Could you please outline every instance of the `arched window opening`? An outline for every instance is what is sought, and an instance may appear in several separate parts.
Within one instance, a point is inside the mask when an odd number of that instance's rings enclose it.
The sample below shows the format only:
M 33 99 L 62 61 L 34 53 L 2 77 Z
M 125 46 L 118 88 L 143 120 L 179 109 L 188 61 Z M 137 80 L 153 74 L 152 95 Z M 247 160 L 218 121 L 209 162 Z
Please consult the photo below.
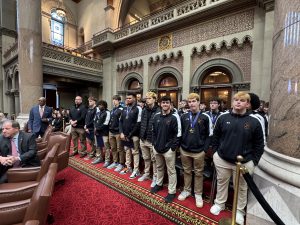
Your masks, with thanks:
M 232 80 L 232 76 L 226 71 L 221 68 L 212 68 L 214 69 L 208 71 L 206 75 L 205 74 L 200 84 L 200 90 L 201 102 L 205 103 L 207 107 L 207 110 L 209 110 L 209 102 L 212 98 L 217 97 L 221 100 L 222 104 L 222 111 L 231 107 L 231 105 L 232 85 L 231 87 Z
M 139 90 L 141 87 L 139 81 L 135 79 L 134 79 L 130 81 L 128 86 L 128 90 Z
M 178 84 L 177 80 L 174 76 L 170 75 L 166 75 L 168 76 L 164 76 L 160 81 L 158 87 L 161 88 L 176 87 L 178 86 Z
M 65 17 L 59 16 L 54 8 L 51 12 L 51 43 L 58 46 L 64 46 L 64 27 Z

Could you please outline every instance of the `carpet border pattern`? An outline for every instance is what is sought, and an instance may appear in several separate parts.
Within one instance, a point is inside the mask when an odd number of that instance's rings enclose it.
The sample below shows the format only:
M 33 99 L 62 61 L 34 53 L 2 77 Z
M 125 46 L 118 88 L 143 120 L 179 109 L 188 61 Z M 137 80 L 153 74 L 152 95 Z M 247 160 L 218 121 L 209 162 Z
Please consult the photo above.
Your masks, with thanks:
M 83 173 L 107 186 L 133 200 L 147 208 L 177 224 L 185 225 L 185 224 L 208 225 L 217 225 L 218 222 L 182 205 L 175 202 L 168 204 L 164 202 L 164 198 L 157 194 L 151 194 L 149 190 L 143 187 L 139 186 L 104 169 L 93 165 L 81 159 L 75 158 L 69 158 L 69 166 Z

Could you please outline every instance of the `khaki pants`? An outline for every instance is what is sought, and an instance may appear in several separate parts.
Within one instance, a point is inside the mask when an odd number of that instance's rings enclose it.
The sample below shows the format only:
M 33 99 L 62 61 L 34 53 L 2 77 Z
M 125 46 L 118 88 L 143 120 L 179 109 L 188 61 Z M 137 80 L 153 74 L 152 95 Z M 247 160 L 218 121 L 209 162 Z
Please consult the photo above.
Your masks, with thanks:
M 113 158 L 113 162 L 120 163 L 120 164 L 124 164 L 125 162 L 125 153 L 123 147 L 121 143 L 120 134 L 114 134 L 110 132 L 109 135 L 109 141 L 111 148 Z
M 205 152 L 203 151 L 199 153 L 193 153 L 185 151 L 182 149 L 180 149 L 181 156 L 181 160 L 184 172 L 184 190 L 191 193 L 192 175 L 192 170 L 194 170 L 194 176 L 195 174 L 194 181 L 194 190 L 195 194 L 202 195 L 203 191 L 203 176 L 204 164 Z
M 126 153 L 126 160 L 125 164 L 129 169 L 131 166 L 132 160 L 132 156 L 133 158 L 134 171 L 139 171 L 139 138 L 137 136 L 133 136 L 132 139 L 133 139 L 134 147 L 133 149 L 128 147 L 124 146 L 124 149 Z
M 76 128 L 72 127 L 71 130 L 71 135 L 73 143 L 73 150 L 74 152 L 78 152 L 78 137 L 79 137 L 81 148 L 80 154 L 85 154 L 86 152 L 87 147 L 86 146 L 86 134 L 84 129 L 82 128 Z
M 164 185 L 163 184 L 164 175 L 165 171 L 165 166 L 167 167 L 168 179 L 169 180 L 168 187 L 168 193 L 171 194 L 175 194 L 176 192 L 177 178 L 176 174 L 175 165 L 176 152 L 170 149 L 165 153 L 162 154 L 157 152 L 156 151 L 153 147 L 154 154 L 156 159 L 157 171 L 157 179 L 156 184 L 160 186 Z
M 153 165 L 153 177 L 157 177 L 157 173 L 156 162 L 153 150 L 153 145 L 148 141 L 144 141 L 140 140 L 140 145 L 142 153 L 142 157 L 143 157 L 145 166 L 144 173 L 146 175 L 149 177 L 150 175 L 151 161 Z
M 105 149 L 104 148 L 105 156 L 105 162 L 110 162 L 110 147 L 109 140 L 109 136 L 103 136 L 104 147 Z
M 228 195 L 228 187 L 230 180 L 230 179 L 233 174 L 233 180 L 235 184 L 236 167 L 237 166 L 226 161 L 221 158 L 220 157 L 217 152 L 213 155 L 213 160 L 215 165 L 217 176 L 217 193 L 216 198 L 214 202 L 219 205 L 223 206 L 226 203 Z M 247 204 L 247 192 L 248 188 L 247 184 L 242 175 L 241 175 L 239 184 L 238 197 L 237 209 L 242 212 L 244 213 L 244 209 Z M 246 166 L 250 174 L 253 174 L 255 167 L 253 161 L 250 161 L 242 165 Z

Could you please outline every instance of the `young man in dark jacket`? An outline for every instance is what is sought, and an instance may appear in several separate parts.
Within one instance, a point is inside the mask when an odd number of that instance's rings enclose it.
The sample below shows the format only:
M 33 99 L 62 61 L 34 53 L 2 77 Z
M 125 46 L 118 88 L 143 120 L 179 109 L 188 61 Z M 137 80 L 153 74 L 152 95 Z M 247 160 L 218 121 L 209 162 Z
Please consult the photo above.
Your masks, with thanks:
M 71 107 L 69 115 L 70 117 L 71 131 L 71 135 L 73 143 L 73 153 L 69 156 L 73 156 L 77 154 L 78 154 L 78 136 L 80 140 L 81 148 L 80 157 L 83 157 L 87 155 L 86 150 L 86 137 L 84 127 L 85 123 L 85 119 L 87 111 L 86 107 L 82 104 L 82 97 L 80 96 L 76 96 L 75 101 L 75 105 Z
M 180 153 L 181 157 L 181 160 L 184 172 L 184 188 L 180 195 L 178 196 L 178 200 L 182 201 L 191 195 L 192 174 L 192 170 L 194 170 L 195 177 L 194 180 L 194 186 L 195 194 L 196 206 L 200 208 L 203 207 L 202 192 L 203 194 L 203 177 L 204 163 L 205 153 L 208 149 L 210 140 L 209 137 L 212 133 L 212 123 L 210 118 L 207 114 L 200 112 L 200 96 L 195 93 L 191 93 L 188 97 L 188 104 L 191 112 L 186 113 L 181 116 L 182 133 Z
M 97 104 L 98 108 L 96 112 L 96 113 L 94 121 L 94 129 L 95 135 L 97 142 L 96 153 L 96 157 L 92 163 L 93 164 L 97 164 L 103 162 L 102 154 L 102 150 L 104 147 L 105 157 L 105 162 L 103 166 L 105 169 L 110 163 L 110 147 L 108 137 L 109 133 L 109 129 L 110 113 L 107 109 L 107 102 L 103 100 L 100 100 Z
M 241 155 L 244 159 L 242 163 L 246 166 L 250 174 L 252 174 L 262 155 L 264 150 L 264 138 L 261 124 L 257 118 L 247 111 L 250 105 L 250 96 L 245 92 L 237 92 L 233 98 L 233 109 L 223 114 L 218 119 L 214 131 L 212 142 L 212 148 L 216 151 L 213 156 L 213 160 L 216 168 L 217 178 L 217 195 L 213 205 L 210 210 L 211 214 L 218 215 L 225 207 L 225 203 L 228 196 L 228 187 L 231 175 L 233 175 L 233 180 L 235 180 L 237 155 Z M 236 219 L 236 224 L 244 224 L 244 216 L 245 214 L 244 209 L 247 204 L 247 191 L 248 187 L 246 182 L 242 176 L 241 178 L 238 193 L 238 199 Z
M 175 167 L 176 149 L 178 148 L 181 135 L 181 126 L 180 119 L 177 113 L 171 113 L 171 98 L 168 96 L 162 96 L 160 105 L 162 111 L 154 116 L 153 125 L 153 135 L 152 142 L 154 147 L 153 151 L 156 159 L 157 171 L 157 178 L 156 185 L 151 189 L 151 193 L 156 193 L 163 188 L 163 182 L 165 170 L 165 165 L 167 168 L 168 178 L 169 182 L 168 187 L 168 194 L 165 198 L 165 202 L 169 203 L 173 201 L 176 195 L 176 188 L 177 180 Z
M 92 96 L 88 98 L 89 106 L 89 108 L 88 108 L 85 120 L 85 124 L 84 128 L 86 132 L 86 136 L 88 141 L 91 146 L 91 150 L 87 159 L 91 159 L 95 157 L 96 150 L 95 143 L 94 124 L 94 120 L 96 113 L 96 103 L 97 101 L 95 97 Z
M 123 147 L 121 143 L 119 127 L 119 122 L 123 109 L 124 108 L 120 105 L 121 97 L 117 95 L 116 95 L 114 96 L 113 97 L 113 106 L 114 106 L 110 113 L 111 117 L 109 125 L 109 141 L 111 148 L 113 159 L 113 163 L 106 168 L 110 169 L 115 168 L 115 170 L 113 171 L 119 172 L 124 168 L 125 162 L 125 153 Z
M 153 152 L 152 137 L 152 126 L 155 113 L 156 114 L 161 111 L 158 105 L 156 104 L 157 96 L 154 92 L 148 92 L 146 95 L 146 105 L 142 112 L 141 124 L 140 133 L 140 145 L 145 166 L 144 173 L 138 180 L 139 181 L 144 181 L 150 179 L 150 175 L 151 161 L 152 163 L 153 173 L 153 177 L 151 185 L 151 187 L 154 187 L 156 183 L 157 174 L 156 163 L 155 157 Z
M 126 106 L 123 111 L 120 120 L 120 125 L 119 127 L 120 131 L 120 135 L 126 154 L 126 167 L 119 174 L 125 174 L 131 172 L 130 179 L 136 178 L 139 174 L 139 136 L 140 127 L 142 110 L 136 103 L 136 94 L 128 94 L 126 97 Z M 133 172 L 131 166 L 132 158 L 133 156 L 133 166 L 134 164 Z

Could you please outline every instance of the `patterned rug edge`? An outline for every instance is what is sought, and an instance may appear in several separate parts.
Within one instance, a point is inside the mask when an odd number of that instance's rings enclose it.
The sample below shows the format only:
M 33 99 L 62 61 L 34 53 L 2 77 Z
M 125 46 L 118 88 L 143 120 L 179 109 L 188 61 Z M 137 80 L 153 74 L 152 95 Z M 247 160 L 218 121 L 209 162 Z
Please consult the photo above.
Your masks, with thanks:
M 112 189 L 129 198 L 160 215 L 177 224 L 185 225 L 186 224 L 209 225 L 215 225 L 219 223 L 214 220 L 177 203 L 168 204 L 163 202 L 163 197 L 157 195 L 153 195 L 146 189 L 131 182 L 126 179 L 119 177 L 114 174 L 99 167 L 97 167 L 77 158 L 70 158 L 69 162 L 69 166 L 78 171 L 107 186 Z

